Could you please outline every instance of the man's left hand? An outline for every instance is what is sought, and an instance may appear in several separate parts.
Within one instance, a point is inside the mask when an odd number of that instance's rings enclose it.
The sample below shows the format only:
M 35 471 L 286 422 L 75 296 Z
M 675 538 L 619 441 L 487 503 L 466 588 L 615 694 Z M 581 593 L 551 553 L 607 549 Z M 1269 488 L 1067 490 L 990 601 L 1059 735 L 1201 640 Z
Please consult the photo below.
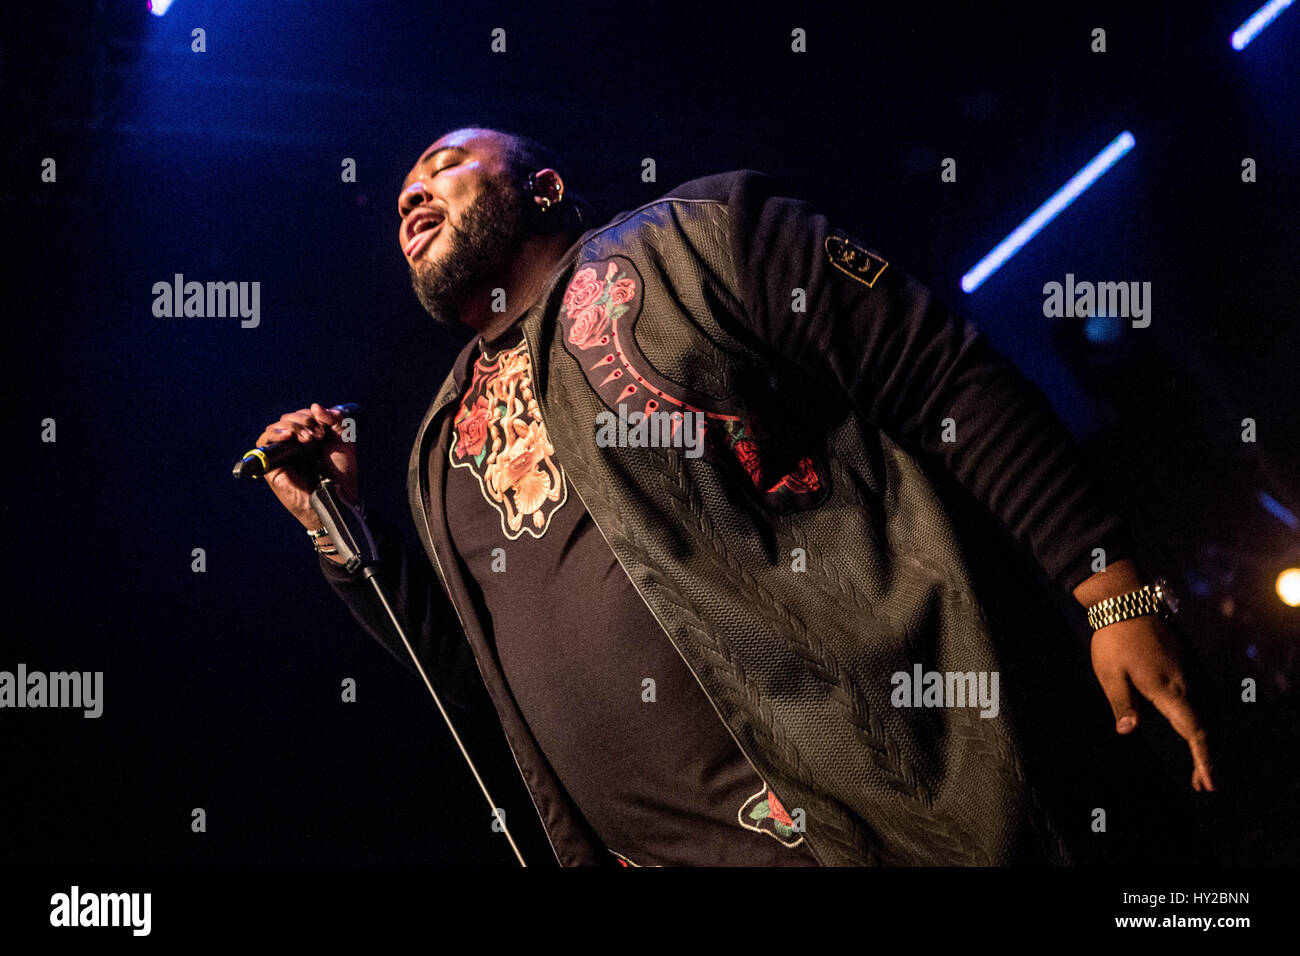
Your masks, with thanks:
M 1121 734 L 1132 733 L 1137 726 L 1138 717 L 1133 694 L 1134 689 L 1152 703 L 1188 743 L 1193 761 L 1192 786 L 1194 790 L 1213 791 L 1210 755 L 1206 732 L 1190 703 L 1187 684 L 1177 652 L 1177 636 L 1167 623 L 1155 615 L 1144 615 L 1105 626 L 1095 632 L 1091 642 L 1091 657 L 1095 673 L 1108 699 L 1116 720 L 1116 731 Z

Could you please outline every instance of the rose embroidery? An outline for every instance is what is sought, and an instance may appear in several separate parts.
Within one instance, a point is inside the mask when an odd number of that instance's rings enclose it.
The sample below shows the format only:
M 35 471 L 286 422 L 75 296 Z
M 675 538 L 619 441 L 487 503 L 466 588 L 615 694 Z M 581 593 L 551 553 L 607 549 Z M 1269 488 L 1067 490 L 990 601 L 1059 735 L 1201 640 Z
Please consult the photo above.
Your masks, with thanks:
M 597 278 L 597 273 L 594 268 L 588 267 L 577 272 L 565 293 L 563 300 L 563 304 L 571 314 L 583 312 L 593 304 L 602 294 L 604 290 L 604 283 Z
M 773 791 L 768 790 L 768 806 L 769 816 L 777 823 L 785 827 L 792 827 L 793 821 L 786 811 Z
M 572 323 L 568 333 L 569 342 L 583 350 L 601 345 L 608 341 L 606 331 L 629 307 L 636 294 L 636 279 L 619 275 L 617 263 L 610 262 L 602 279 L 594 267 L 585 267 L 575 274 L 564 294 L 563 304 Z
M 733 446 L 734 453 L 756 486 L 760 485 L 761 475 L 761 460 L 756 442 L 748 438 L 740 438 Z
M 769 486 L 764 482 L 763 469 L 763 455 L 752 418 L 746 414 L 744 422 L 736 421 L 728 422 L 725 427 L 731 451 L 745 471 L 755 488 L 768 494 L 774 494 L 783 488 L 796 495 L 810 495 L 822 490 L 823 482 L 811 458 L 805 456 L 798 461 L 793 470 Z
M 805 457 L 800 459 L 796 466 L 795 471 L 783 477 L 772 490 L 782 485 L 797 493 L 808 493 L 818 491 L 821 486 L 820 480 L 813 466 L 811 459 Z
M 777 797 L 774 791 L 764 785 L 763 789 L 752 795 L 742 806 L 738 815 L 739 821 L 745 828 L 767 834 L 789 848 L 803 843 L 803 837 L 795 828 L 794 820 Z
M 616 281 L 610 291 L 610 299 L 611 303 L 617 305 L 629 302 L 635 297 L 635 282 L 630 278 L 623 278 Z
M 455 424 L 460 440 L 458 444 L 458 456 L 462 458 L 479 456 L 488 435 L 488 424 L 489 408 L 487 399 L 480 396 L 477 402 L 462 419 L 457 420 Z
M 585 349 L 598 344 L 597 340 L 603 333 L 608 324 L 608 312 L 604 305 L 598 304 L 589 307 L 586 311 L 577 314 L 570 332 L 570 341 L 579 347 Z

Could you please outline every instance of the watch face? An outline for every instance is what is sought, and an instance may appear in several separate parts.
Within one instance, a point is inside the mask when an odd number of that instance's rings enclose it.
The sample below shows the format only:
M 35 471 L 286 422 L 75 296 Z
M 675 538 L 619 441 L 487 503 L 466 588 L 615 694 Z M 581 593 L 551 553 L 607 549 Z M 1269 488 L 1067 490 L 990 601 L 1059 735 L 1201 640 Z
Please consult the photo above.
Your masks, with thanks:
M 1179 605 L 1179 600 L 1177 596 L 1171 588 L 1167 580 L 1163 578 L 1158 578 L 1155 583 L 1159 589 L 1161 598 L 1168 607 L 1170 613 L 1176 613 Z

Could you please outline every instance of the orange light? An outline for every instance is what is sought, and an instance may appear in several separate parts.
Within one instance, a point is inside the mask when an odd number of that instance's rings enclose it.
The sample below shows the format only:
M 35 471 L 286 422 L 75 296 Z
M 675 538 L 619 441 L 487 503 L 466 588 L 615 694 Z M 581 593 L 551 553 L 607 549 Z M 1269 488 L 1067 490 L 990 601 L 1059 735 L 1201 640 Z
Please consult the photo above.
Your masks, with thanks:
M 1290 607 L 1300 607 L 1300 568 L 1288 568 L 1279 574 L 1276 581 L 1276 591 L 1281 600 Z

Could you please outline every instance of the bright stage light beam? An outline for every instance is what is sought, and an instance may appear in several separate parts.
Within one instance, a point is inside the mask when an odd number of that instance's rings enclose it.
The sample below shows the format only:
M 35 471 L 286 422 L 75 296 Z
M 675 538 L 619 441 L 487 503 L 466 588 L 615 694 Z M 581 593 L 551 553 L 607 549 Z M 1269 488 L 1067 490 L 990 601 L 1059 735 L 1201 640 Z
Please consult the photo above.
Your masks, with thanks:
M 1069 205 L 1136 144 L 1131 132 L 1124 131 L 1084 167 L 1077 172 L 1070 180 L 961 278 L 961 288 L 967 293 L 971 293 Z
M 174 0 L 149 0 L 147 6 L 150 12 L 155 16 L 162 16 L 168 11 Z
M 1231 36 L 1231 45 L 1236 51 L 1241 51 L 1264 29 L 1287 8 L 1291 5 L 1292 0 L 1270 0 L 1243 23 Z

